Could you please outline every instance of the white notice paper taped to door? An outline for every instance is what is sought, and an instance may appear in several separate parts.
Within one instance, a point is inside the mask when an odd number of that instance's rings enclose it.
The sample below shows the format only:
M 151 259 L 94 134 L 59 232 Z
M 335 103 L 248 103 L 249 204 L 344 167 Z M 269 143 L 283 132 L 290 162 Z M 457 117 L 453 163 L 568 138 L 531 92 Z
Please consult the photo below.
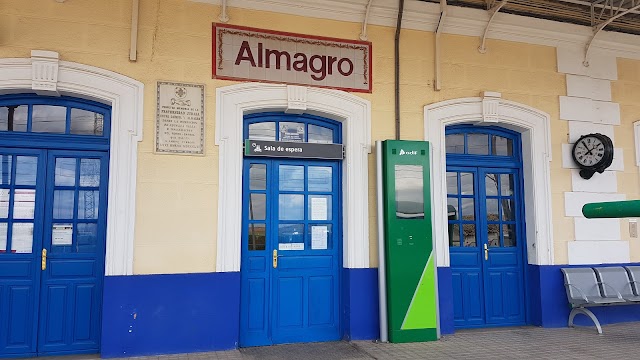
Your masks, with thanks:
M 312 250 L 327 250 L 327 226 L 312 226 Z
M 311 220 L 327 220 L 327 198 L 321 197 L 316 197 L 311 199 Z
M 59 246 L 72 245 L 73 224 L 54 224 L 52 230 L 52 245 Z

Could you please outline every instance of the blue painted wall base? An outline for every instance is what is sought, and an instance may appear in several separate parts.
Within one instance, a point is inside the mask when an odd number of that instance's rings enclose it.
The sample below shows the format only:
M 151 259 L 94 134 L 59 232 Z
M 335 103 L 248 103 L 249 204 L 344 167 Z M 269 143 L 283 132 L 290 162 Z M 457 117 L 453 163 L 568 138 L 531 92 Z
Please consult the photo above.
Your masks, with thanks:
M 343 315 L 343 338 L 346 340 L 368 340 L 379 339 L 379 322 L 378 279 L 378 268 L 363 268 L 353 269 L 345 268 L 343 271 Z
M 222 350 L 237 348 L 239 326 L 240 272 L 226 273 L 183 274 L 130 276 L 105 276 L 101 356 L 106 358 Z

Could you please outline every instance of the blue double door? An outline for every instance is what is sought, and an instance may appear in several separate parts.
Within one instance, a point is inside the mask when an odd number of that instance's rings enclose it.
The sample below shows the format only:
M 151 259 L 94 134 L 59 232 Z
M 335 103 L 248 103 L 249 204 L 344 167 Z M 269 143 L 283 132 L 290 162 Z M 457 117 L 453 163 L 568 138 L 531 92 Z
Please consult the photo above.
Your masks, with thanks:
M 521 325 L 525 323 L 524 272 L 524 225 L 521 219 L 523 214 L 520 186 L 520 168 L 495 168 L 489 167 L 447 166 L 447 198 L 449 245 L 453 286 L 454 314 L 454 325 L 459 328 Z
M 36 150 L 28 149 L 0 148 L 0 357 L 32 356 L 79 353 L 95 353 L 99 351 L 100 337 L 106 217 L 108 152 Z
M 341 268 L 340 191 L 340 162 L 279 160 L 262 160 L 246 158 L 244 162 L 243 189 L 243 229 L 242 234 L 240 347 L 300 342 L 340 340 L 340 272 Z

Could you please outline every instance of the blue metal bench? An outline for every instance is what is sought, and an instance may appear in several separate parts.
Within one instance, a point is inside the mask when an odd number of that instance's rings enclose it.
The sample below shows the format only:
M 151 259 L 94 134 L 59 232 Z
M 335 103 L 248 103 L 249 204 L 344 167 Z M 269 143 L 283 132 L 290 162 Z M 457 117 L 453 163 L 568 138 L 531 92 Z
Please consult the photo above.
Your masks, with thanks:
M 574 327 L 573 320 L 577 314 L 583 314 L 589 317 L 594 323 L 599 334 L 602 334 L 602 328 L 596 316 L 586 307 L 631 304 L 640 304 L 640 284 L 636 279 L 640 280 L 640 266 L 631 266 L 629 267 L 606 267 L 584 268 L 562 268 L 567 298 L 572 308 L 569 316 L 568 327 Z

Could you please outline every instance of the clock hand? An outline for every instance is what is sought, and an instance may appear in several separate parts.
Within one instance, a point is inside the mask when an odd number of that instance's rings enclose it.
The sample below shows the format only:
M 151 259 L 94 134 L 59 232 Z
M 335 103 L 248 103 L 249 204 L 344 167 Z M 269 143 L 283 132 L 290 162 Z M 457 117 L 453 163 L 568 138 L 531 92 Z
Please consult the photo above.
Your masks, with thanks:
M 593 150 L 593 148 L 589 149 L 589 148 L 584 140 L 583 139 L 582 143 L 588 151 L 585 155 L 587 155 L 591 154 L 591 153 Z

